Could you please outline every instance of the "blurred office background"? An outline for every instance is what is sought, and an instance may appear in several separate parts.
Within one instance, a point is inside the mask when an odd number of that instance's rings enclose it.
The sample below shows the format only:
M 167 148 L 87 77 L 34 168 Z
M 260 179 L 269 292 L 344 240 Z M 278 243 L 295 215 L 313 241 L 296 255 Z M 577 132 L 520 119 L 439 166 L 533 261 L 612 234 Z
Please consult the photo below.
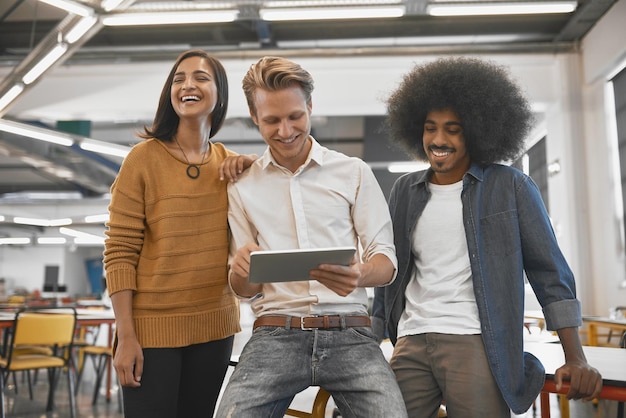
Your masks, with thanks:
M 190 48 L 200 48 L 216 54 L 226 67 L 230 85 L 230 101 L 227 124 L 214 139 L 241 153 L 262 153 L 266 147 L 249 117 L 240 82 L 249 65 L 264 55 L 283 55 L 298 62 L 311 72 L 317 85 L 313 94 L 313 135 L 325 146 L 365 159 L 373 169 L 386 195 L 397 177 L 407 170 L 408 157 L 390 146 L 380 128 L 385 112 L 384 100 L 415 64 L 450 55 L 476 56 L 507 65 L 526 91 L 536 116 L 536 126 L 527 140 L 528 153 L 514 164 L 531 175 L 540 186 L 562 248 L 577 277 L 578 292 L 586 315 L 607 315 L 609 309 L 626 301 L 623 185 L 626 178 L 626 42 L 626 0 L 598 0 L 518 2 L 417 0 L 285 1 L 240 0 L 220 1 L 3 0 L 0 5 L 0 279 L 0 294 L 39 289 L 59 291 L 70 296 L 101 294 L 101 259 L 109 189 L 125 153 L 137 140 L 134 133 L 152 121 L 163 83 L 178 53 Z M 452 15 L 451 6 L 488 7 L 560 6 L 556 13 L 476 15 Z M 147 25 L 119 20 L 125 18 L 164 18 L 170 22 Z M 269 12 L 305 13 L 279 21 Z M 356 18 L 359 13 L 383 13 L 393 17 Z M 172 23 L 178 17 L 201 22 Z M 324 11 L 331 14 L 311 21 L 316 13 Z M 215 17 L 232 21 L 210 22 Z

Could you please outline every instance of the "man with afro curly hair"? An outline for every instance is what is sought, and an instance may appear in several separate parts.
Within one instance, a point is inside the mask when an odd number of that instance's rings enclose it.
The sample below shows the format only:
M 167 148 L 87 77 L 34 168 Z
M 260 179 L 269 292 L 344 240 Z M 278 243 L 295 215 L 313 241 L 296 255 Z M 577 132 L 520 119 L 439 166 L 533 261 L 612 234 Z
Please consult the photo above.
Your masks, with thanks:
M 555 372 L 557 387 L 566 379 L 572 383 L 567 398 L 592 400 L 602 388 L 601 376 L 585 359 L 578 332 L 582 319 L 573 274 L 560 250 L 539 191 L 532 179 L 515 168 L 500 163 L 518 157 L 524 151 L 524 140 L 532 125 L 532 113 L 522 92 L 503 67 L 491 62 L 473 58 L 449 57 L 414 67 L 387 100 L 387 126 L 391 138 L 415 158 L 429 162 L 429 169 L 404 175 L 396 181 L 391 192 L 389 205 L 393 221 L 399 272 L 394 283 L 376 290 L 374 317 L 383 318 L 394 348 L 391 364 L 401 388 L 409 416 L 423 418 L 436 417 L 441 402 L 445 401 L 448 417 L 481 417 L 500 418 L 527 412 L 544 384 L 545 372 L 539 360 L 523 351 L 524 283 L 527 277 L 543 309 L 548 329 L 557 331 L 565 353 L 566 363 Z

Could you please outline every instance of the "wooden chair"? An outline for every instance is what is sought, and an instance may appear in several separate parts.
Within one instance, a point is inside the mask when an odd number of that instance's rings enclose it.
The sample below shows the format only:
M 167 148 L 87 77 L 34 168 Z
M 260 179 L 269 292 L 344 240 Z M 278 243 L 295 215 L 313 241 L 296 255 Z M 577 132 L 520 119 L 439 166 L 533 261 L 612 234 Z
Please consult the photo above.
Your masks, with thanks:
M 614 319 L 626 319 L 626 306 L 618 306 L 614 308 L 613 308 L 616 318 Z M 613 334 L 613 330 L 614 329 L 610 328 L 609 329 L 607 337 L 607 345 L 610 345 Z
M 70 407 L 70 417 L 74 418 L 76 414 L 76 405 L 74 393 L 74 384 L 73 363 L 71 354 L 76 324 L 76 311 L 72 308 L 24 308 L 16 313 L 14 323 L 6 339 L 2 357 L 0 357 L 0 417 L 5 418 L 4 397 L 4 387 L 6 379 L 10 373 L 17 371 L 25 371 L 47 369 L 49 386 L 46 411 L 52 411 L 54 404 L 54 393 L 57 381 L 55 373 L 67 372 Z M 20 348 L 26 346 L 30 348 L 24 351 Z M 35 350 L 38 346 L 42 350 Z
M 289 416 L 301 418 L 324 418 L 327 403 L 330 398 L 330 393 L 320 387 L 316 396 L 314 400 L 311 412 L 306 412 L 290 408 L 285 412 L 285 416 Z M 232 358 L 229 363 L 229 366 L 236 367 L 238 363 L 238 358 Z
M 316 396 L 313 403 L 312 410 L 310 413 L 289 408 L 284 415 L 293 417 L 304 418 L 324 418 L 327 403 L 330 397 L 330 393 L 324 389 L 320 387 Z

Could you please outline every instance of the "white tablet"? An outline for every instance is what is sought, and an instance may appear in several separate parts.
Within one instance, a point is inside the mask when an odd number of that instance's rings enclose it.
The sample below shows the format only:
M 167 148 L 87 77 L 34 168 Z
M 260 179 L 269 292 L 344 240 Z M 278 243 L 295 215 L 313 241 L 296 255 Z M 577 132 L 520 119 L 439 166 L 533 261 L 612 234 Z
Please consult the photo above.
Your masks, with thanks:
M 254 283 L 263 283 L 297 281 L 303 281 L 310 280 L 309 275 L 310 270 L 317 268 L 321 264 L 329 264 L 348 265 L 357 250 L 353 247 L 329 247 L 327 248 L 286 250 L 268 251 L 255 251 L 251 253 L 249 282 Z

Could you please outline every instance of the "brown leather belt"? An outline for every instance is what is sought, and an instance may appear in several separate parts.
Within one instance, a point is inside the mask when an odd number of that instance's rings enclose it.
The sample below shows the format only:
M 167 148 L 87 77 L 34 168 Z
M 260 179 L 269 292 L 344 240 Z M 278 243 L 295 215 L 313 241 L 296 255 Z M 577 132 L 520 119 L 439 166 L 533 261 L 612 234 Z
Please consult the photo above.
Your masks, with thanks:
M 351 327 L 371 327 L 371 322 L 369 316 L 354 316 L 332 315 L 297 317 L 274 315 L 264 315 L 255 320 L 254 324 L 254 328 L 262 326 L 270 326 L 290 328 L 298 328 L 303 330 L 324 329 L 343 329 Z

